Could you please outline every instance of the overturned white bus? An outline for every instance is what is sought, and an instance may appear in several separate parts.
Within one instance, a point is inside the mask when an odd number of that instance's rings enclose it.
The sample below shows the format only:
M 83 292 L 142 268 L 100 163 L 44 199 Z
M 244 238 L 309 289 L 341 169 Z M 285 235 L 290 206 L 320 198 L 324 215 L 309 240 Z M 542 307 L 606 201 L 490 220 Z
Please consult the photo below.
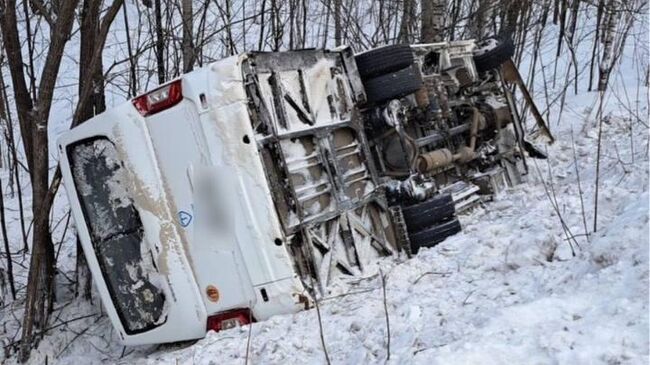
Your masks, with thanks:
M 222 60 L 192 72 L 121 105 L 116 106 L 64 134 L 58 141 L 64 182 L 83 249 L 107 313 L 125 344 L 161 343 L 200 338 L 210 329 L 219 330 L 309 308 L 335 275 L 364 275 L 377 257 L 415 252 L 422 247 L 430 247 L 461 229 L 456 212 L 515 183 L 526 173 L 524 132 L 506 82 L 515 69 L 507 67 L 513 48 L 511 41 L 491 42 L 483 49 L 471 41 L 445 43 L 387 46 L 354 56 L 350 48 L 269 53 L 247 53 Z

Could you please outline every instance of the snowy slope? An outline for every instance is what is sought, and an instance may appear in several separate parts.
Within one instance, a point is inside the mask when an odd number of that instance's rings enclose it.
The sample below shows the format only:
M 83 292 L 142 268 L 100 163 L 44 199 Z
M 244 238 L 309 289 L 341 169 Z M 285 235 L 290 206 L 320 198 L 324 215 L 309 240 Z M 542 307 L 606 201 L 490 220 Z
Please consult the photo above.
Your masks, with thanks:
M 621 182 L 622 167 L 607 155 L 604 169 L 609 172 L 602 184 L 602 228 L 589 241 L 581 238 L 574 258 L 539 178 L 514 190 L 486 208 L 464 218 L 465 231 L 433 249 L 423 251 L 415 259 L 397 264 L 387 261 L 383 263 L 388 274 L 387 298 L 391 329 L 391 363 L 449 364 L 648 363 L 648 201 L 647 158 L 637 156 L 634 163 L 625 167 L 629 172 Z M 363 294 L 345 296 L 323 303 L 322 311 L 325 341 L 333 364 L 384 363 L 386 356 L 386 330 L 380 279 L 374 277 L 357 283 L 348 283 L 344 289 L 355 292 L 373 289 Z M 294 316 L 278 317 L 270 321 L 253 325 L 250 358 L 251 363 L 321 363 L 325 361 L 319 338 L 316 313 L 312 310 Z M 136 363 L 229 363 L 244 360 L 248 331 L 246 327 L 239 330 L 211 334 L 193 346 L 180 350 L 155 352 Z M 555 177 L 554 188 L 568 226 L 574 234 L 580 234 L 582 222 L 570 148 L 565 141 L 552 148 Z M 579 142 L 578 153 L 583 155 L 583 180 L 591 175 L 594 164 L 590 154 L 595 141 L 587 136 Z M 616 126 L 613 122 L 606 134 L 610 142 L 615 142 Z M 591 189 L 586 189 L 585 202 L 591 204 Z M 621 154 L 622 161 L 631 161 L 632 155 Z
M 574 135 L 588 229 L 592 231 L 597 127 L 592 119 L 585 119 L 589 109 L 581 116 L 567 114 L 555 133 L 561 137 L 555 145 L 549 147 L 550 160 L 529 160 L 529 181 L 501 195 L 493 202 L 462 217 L 464 231 L 432 249 L 424 249 L 414 259 L 397 261 L 386 259 L 378 264 L 387 276 L 386 297 L 390 323 L 390 363 L 449 364 L 581 364 L 642 364 L 648 362 L 648 143 L 646 126 L 636 123 L 637 133 L 629 134 L 630 121 L 611 114 L 604 123 L 599 208 L 599 229 L 586 240 L 570 134 Z M 154 347 L 122 348 L 105 317 L 94 317 L 70 323 L 46 336 L 31 359 L 31 363 L 44 363 L 46 355 L 49 363 L 198 364 L 244 363 L 249 330 L 251 330 L 249 362 L 270 364 L 287 363 L 325 363 L 315 309 L 293 315 L 276 317 L 249 327 L 210 334 L 196 343 Z M 387 335 L 381 281 L 377 275 L 360 280 L 337 282 L 330 297 L 321 303 L 325 344 L 332 364 L 384 363 L 387 355 Z M 73 318 L 98 312 L 95 305 L 78 303 L 61 314 L 62 318 Z M 564 221 L 575 240 L 568 241 L 550 199 L 554 196 Z M 575 258 L 568 242 L 573 242 Z
M 462 217 L 463 232 L 407 261 L 382 260 L 379 265 L 387 276 L 386 298 L 390 323 L 390 363 L 449 364 L 648 364 L 648 277 L 649 216 L 648 209 L 648 88 L 635 89 L 638 69 L 630 62 L 621 66 L 611 83 L 618 86 L 614 95 L 608 93 L 605 112 L 598 223 L 598 231 L 586 239 L 581 206 L 584 205 L 587 230 L 593 231 L 595 165 L 598 130 L 595 93 L 568 97 L 560 119 L 556 91 L 540 77 L 536 77 L 535 96 L 541 108 L 551 100 L 556 103 L 547 116 L 559 142 L 547 148 L 551 158 L 548 162 L 530 160 L 528 182 L 498 197 L 495 201 Z M 159 364 L 243 364 L 250 330 L 249 364 L 325 363 L 315 310 L 279 317 L 244 328 L 210 334 L 196 343 L 128 348 L 121 346 L 101 308 L 96 292 L 92 303 L 75 299 L 67 276 L 73 277 L 75 246 L 72 232 L 68 232 L 61 249 L 57 308 L 50 322 L 50 328 L 29 361 L 34 364 Z M 377 275 L 354 281 L 340 280 L 321 306 L 325 342 L 332 364 L 386 363 L 387 350 L 386 320 L 380 279 Z M 6 336 L 0 338 L 3 346 L 17 339 L 23 304 L 22 300 L 0 309 L 0 323 Z M 60 196 L 55 207 L 55 217 L 63 217 L 53 236 L 60 237 L 66 222 L 67 201 Z M 14 198 L 9 201 L 9 237 L 20 237 Z M 574 136 L 584 200 L 581 204 L 570 134 Z M 568 239 L 550 199 L 554 200 L 575 241 Z M 550 58 L 544 62 L 550 74 L 555 37 L 549 37 Z M 59 106 L 57 118 L 68 119 L 71 112 Z M 624 61 L 648 59 L 628 51 Z M 51 133 L 61 133 L 68 124 L 63 119 Z M 26 281 L 26 270 L 17 269 L 20 283 Z M 0 363 L 16 361 L 0 352 Z M 569 241 L 573 243 L 576 256 L 572 256 Z M 26 207 L 31 206 L 26 189 Z M 26 267 L 29 256 L 21 263 Z

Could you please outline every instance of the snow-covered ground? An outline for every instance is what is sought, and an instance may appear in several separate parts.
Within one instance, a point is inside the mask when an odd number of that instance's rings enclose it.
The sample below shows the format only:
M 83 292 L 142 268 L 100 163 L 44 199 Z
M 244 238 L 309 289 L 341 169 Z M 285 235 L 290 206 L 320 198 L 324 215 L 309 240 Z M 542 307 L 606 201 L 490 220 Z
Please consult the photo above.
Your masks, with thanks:
M 559 124 L 551 126 L 559 140 L 548 148 L 548 161 L 529 159 L 529 181 L 500 195 L 496 200 L 461 217 L 465 230 L 432 249 L 422 249 L 416 258 L 399 260 L 385 259 L 377 264 L 386 276 L 386 298 L 390 328 L 390 363 L 449 364 L 643 364 L 648 363 L 648 291 L 649 259 L 648 130 L 645 123 L 621 116 L 625 113 L 607 112 L 603 127 L 598 230 L 587 238 L 583 232 L 593 230 L 594 192 L 598 127 L 594 109 L 584 108 L 596 94 L 568 100 L 568 110 Z M 105 316 L 81 317 L 100 313 L 97 297 L 93 304 L 79 300 L 55 313 L 60 316 L 32 356 L 31 363 L 80 364 L 109 363 L 138 364 L 216 364 L 245 363 L 250 330 L 249 363 L 283 364 L 288 363 L 326 363 L 315 310 L 275 318 L 238 329 L 212 333 L 196 343 L 130 348 L 122 348 Z M 387 327 L 380 275 L 349 281 L 340 279 L 320 305 L 324 340 L 332 364 L 385 363 L 388 355 Z M 578 184 L 571 133 L 574 137 L 583 205 Z M 63 319 L 75 321 L 63 324 Z
M 641 67 L 630 61 L 647 59 L 647 48 L 638 56 L 629 45 L 612 83 L 613 92 L 608 93 L 604 110 L 597 233 L 593 231 L 598 127 L 596 93 L 568 94 L 560 119 L 556 91 L 539 76 L 534 88 L 540 108 L 551 100 L 555 103 L 548 118 L 558 142 L 548 147 L 549 161 L 528 159 L 530 172 L 525 183 L 501 194 L 496 200 L 461 217 L 463 232 L 411 259 L 384 259 L 377 264 L 386 276 L 386 301 L 390 326 L 390 361 L 396 364 L 647 364 L 649 360 L 649 259 L 649 170 L 648 87 L 635 88 Z M 29 361 L 34 364 L 245 364 L 250 332 L 249 364 L 326 363 L 316 310 L 278 317 L 238 329 L 212 333 L 196 343 L 123 348 L 101 308 L 96 292 L 91 303 L 74 296 L 75 241 L 72 230 L 55 246 L 60 250 L 56 308 L 45 335 Z M 388 342 L 382 285 L 378 274 L 363 279 L 339 280 L 320 305 L 324 341 L 332 364 L 386 363 Z M 5 350 L 20 337 L 19 329 L 24 301 L 20 300 L 0 306 L 0 342 Z M 9 232 L 15 253 L 21 244 L 16 197 L 6 196 Z M 52 235 L 59 240 L 67 224 L 67 201 L 60 195 L 55 205 L 54 217 L 60 217 Z M 23 291 L 29 257 L 15 254 L 17 283 Z M 556 38 L 550 37 L 546 72 L 550 74 Z M 25 186 L 25 213 L 30 220 L 29 186 Z M 17 360 L 0 351 L 0 363 L 13 363 Z M 68 124 L 66 120 L 55 125 L 54 135 L 64 131 Z M 55 116 L 67 119 L 72 112 L 60 107 Z M 572 140 L 573 135 L 581 185 L 579 190 Z M 582 64 L 581 85 L 587 72 Z M 560 64 L 560 74 L 568 66 Z

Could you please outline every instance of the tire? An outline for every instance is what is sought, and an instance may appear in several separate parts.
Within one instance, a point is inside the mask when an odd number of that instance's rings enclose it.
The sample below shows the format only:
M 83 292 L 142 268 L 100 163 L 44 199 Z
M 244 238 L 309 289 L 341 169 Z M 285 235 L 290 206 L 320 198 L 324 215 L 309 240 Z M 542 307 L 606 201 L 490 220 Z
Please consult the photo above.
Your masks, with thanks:
M 416 232 L 452 217 L 455 213 L 455 206 L 450 194 L 443 195 L 440 195 L 418 204 L 402 207 L 403 214 L 405 223 L 409 232 Z
M 363 81 L 368 104 L 374 104 L 393 99 L 397 99 L 415 92 L 422 87 L 422 80 L 420 72 L 414 64 L 406 68 L 370 79 Z
M 448 237 L 453 235 L 461 231 L 461 227 L 460 223 L 456 218 L 443 223 L 435 225 L 416 233 L 410 234 L 409 235 L 412 253 L 417 253 L 420 248 L 425 247 L 432 247 L 443 241 Z
M 455 213 L 455 206 L 453 202 L 447 204 L 435 207 L 421 212 L 417 215 L 404 220 L 407 227 L 408 232 L 417 232 L 427 227 L 453 217 Z
M 514 55 L 515 47 L 512 39 L 508 37 L 508 38 L 501 40 L 497 40 L 498 43 L 493 47 L 488 50 L 476 50 L 473 57 L 476 67 L 476 68 L 479 73 L 498 68 L 498 67 L 504 63 Z M 494 39 L 484 40 L 483 42 L 494 42 Z
M 414 55 L 409 45 L 392 45 L 374 49 L 358 55 L 355 58 L 357 64 L 357 68 L 362 79 L 366 80 L 372 78 L 385 74 L 394 72 L 406 68 L 414 63 Z

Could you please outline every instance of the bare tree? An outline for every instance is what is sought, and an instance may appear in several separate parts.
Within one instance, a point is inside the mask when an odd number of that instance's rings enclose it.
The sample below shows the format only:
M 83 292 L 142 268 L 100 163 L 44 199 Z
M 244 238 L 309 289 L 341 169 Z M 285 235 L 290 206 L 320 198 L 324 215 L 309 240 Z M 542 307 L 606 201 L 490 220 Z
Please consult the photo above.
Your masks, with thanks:
M 32 208 L 34 219 L 33 226 L 32 253 L 31 257 L 21 343 L 21 361 L 27 360 L 32 342 L 32 327 L 43 328 L 52 308 L 54 271 L 55 273 L 54 250 L 50 234 L 48 217 L 50 206 L 46 200 L 48 189 L 49 161 L 47 127 L 54 89 L 65 46 L 71 34 L 77 1 L 65 1 L 58 9 L 55 22 L 51 24 L 50 41 L 41 75 L 36 99 L 29 94 L 25 81 L 19 28 L 17 23 L 15 0 L 5 0 L 0 5 L 0 22 L 13 85 L 15 92 L 15 100 L 32 186 Z
M 164 84 L 166 76 L 165 71 L 164 54 L 165 42 L 164 44 L 162 21 L 161 4 L 160 0 L 154 0 L 155 24 L 156 43 L 155 48 L 156 59 L 158 79 L 158 84 Z
M 7 264 L 7 274 L 13 301 L 16 300 L 16 294 L 15 283 L 13 273 L 13 262 L 10 249 L 9 238 L 7 234 L 6 220 L 5 216 L 4 197 L 4 192 L 1 177 L 0 180 L 0 228 L 1 228 Z
M 29 249 L 28 246 L 28 238 L 25 220 L 22 188 L 20 172 L 20 166 L 21 164 L 18 158 L 17 148 L 14 132 L 13 121 L 11 117 L 11 110 L 8 97 L 7 96 L 7 90 L 3 75 L 0 71 L 0 91 L 2 106 L 6 118 L 5 131 L 5 137 L 11 156 L 11 160 L 10 169 L 12 178 L 9 182 L 9 188 L 12 189 L 12 182 L 15 182 L 16 189 L 17 193 L 18 203 L 19 218 L 23 244 L 23 252 L 27 253 Z M 4 51 L 0 55 L 0 64 L 4 64 Z
M 257 0 L 253 2 L 236 0 L 193 1 L 131 0 L 127 8 L 119 9 L 122 0 L 0 0 L 0 25 L 4 53 L 0 54 L 0 65 L 10 72 L 6 87 L 0 74 L 0 114 L 4 107 L 7 116 L 0 116 L 5 124 L 1 158 L 7 161 L 8 176 L 0 182 L 0 194 L 7 193 L 7 199 L 17 191 L 24 252 L 31 241 L 32 253 L 23 330 L 23 355 L 33 343 L 31 335 L 45 326 L 55 291 L 53 289 L 56 256 L 53 253 L 49 212 L 60 181 L 60 171 L 48 172 L 48 117 L 65 43 L 71 38 L 80 40 L 78 104 L 71 124 L 74 126 L 105 110 L 104 85 L 118 98 L 135 96 L 152 79 L 160 84 L 197 66 L 227 54 L 250 50 L 280 50 L 350 44 L 357 52 L 384 43 L 437 42 L 443 39 L 482 38 L 499 32 L 510 33 L 517 46 L 514 61 L 518 63 L 529 54 L 528 85 L 534 85 L 537 77 L 546 77 L 548 63 L 564 65 L 567 59 L 571 62 L 559 82 L 572 83 L 576 91 L 591 70 L 589 89 L 594 79 L 604 99 L 610 75 L 613 75 L 625 41 L 631 14 L 648 1 L 622 1 L 622 0 L 400 0 L 355 2 L 352 0 Z M 102 52 L 110 23 L 117 3 L 118 9 L 122 11 L 126 27 L 139 30 L 129 32 L 126 41 L 119 39 L 112 46 L 120 50 L 109 55 L 118 58 L 103 74 Z M 24 217 L 21 179 L 28 173 L 32 187 L 33 237 L 28 242 L 29 222 Z M 77 290 L 86 296 L 89 291 L 84 255 L 77 254 Z M 10 249 L 20 253 L 14 239 L 3 234 L 9 274 L 21 270 L 16 261 L 12 262 Z M 552 39 L 555 58 L 549 61 L 541 46 L 548 40 L 548 31 L 562 36 Z M 555 89 L 546 88 L 539 93 L 546 97 L 547 111 L 555 103 Z M 149 19 L 149 27 L 136 28 L 141 15 L 139 3 L 151 9 L 143 15 Z M 576 55 L 593 52 L 590 66 Z M 79 33 L 71 30 L 78 11 Z M 42 45 L 50 32 L 51 43 Z M 596 218 L 598 201 L 597 191 L 594 208 Z M 563 110 L 564 96 L 557 97 Z M 603 111 L 598 114 L 598 121 L 603 122 Z M 20 125 L 14 140 L 14 125 Z M 598 162 L 602 151 L 598 140 Z M 649 72 L 643 70 L 647 83 Z
M 342 0 L 334 0 L 334 17 L 335 33 L 334 31 L 335 46 L 339 47 L 342 43 L 342 27 L 341 20 L 342 4 Z
M 29 269 L 20 350 L 20 361 L 27 361 L 32 344 L 34 327 L 44 329 L 53 306 L 55 262 L 49 224 L 49 214 L 60 179 L 60 169 L 55 173 L 51 187 L 49 183 L 48 122 L 54 91 L 65 46 L 71 35 L 78 1 L 66 1 L 52 8 L 52 14 L 47 13 L 44 17 L 55 20 L 50 22 L 50 35 L 45 60 L 40 75 L 36 98 L 29 94 L 25 80 L 19 27 L 17 21 L 15 0 L 0 1 L 0 26 L 2 33 L 14 90 L 15 107 L 18 113 L 20 127 L 32 185 L 32 205 L 33 215 L 32 252 Z M 91 80 L 98 64 L 99 50 L 103 48 L 108 28 L 122 4 L 122 0 L 115 0 L 107 12 L 95 42 L 95 46 L 90 64 L 81 66 L 87 68 L 82 79 Z M 78 118 L 92 92 L 92 82 L 89 82 L 80 95 L 78 108 L 73 119 Z
M 415 0 L 404 0 L 403 5 L 402 13 L 402 17 L 400 25 L 400 29 L 398 37 L 398 42 L 403 43 L 410 43 L 414 41 L 413 33 L 414 25 L 416 19 L 415 12 Z
M 137 83 L 137 72 L 136 68 L 137 60 L 137 55 L 133 53 L 131 35 L 131 28 L 129 25 L 127 6 L 122 6 L 123 13 L 123 17 L 125 28 L 126 43 L 129 65 L 129 85 L 127 95 L 128 98 L 135 96 L 138 88 Z M 99 20 L 97 12 L 88 13 L 84 16 L 82 11 L 82 32 L 81 36 L 82 40 L 82 52 L 83 54 L 84 42 L 84 22 L 89 23 L 86 27 L 88 29 L 95 29 Z M 94 39 L 94 33 L 93 35 L 86 33 L 86 38 Z M 84 1 L 84 10 L 86 10 L 86 5 L 90 2 L 85 0 Z M 80 89 L 84 80 L 80 79 L 79 85 Z M 92 43 L 85 46 L 91 46 L 90 50 L 92 51 Z M 92 104 L 90 102 L 87 106 L 92 108 Z M 97 8 L 99 8 L 100 3 L 97 3 Z M 90 1 L 91 4 L 96 2 Z M 83 61 L 82 57 L 79 61 Z
M 183 48 L 183 72 L 188 72 L 192 71 L 194 62 L 193 37 L 193 15 L 192 0 L 182 0 L 182 12 L 181 12 L 183 27 L 182 50 Z
M 82 108 L 80 112 L 80 120 L 84 121 L 105 110 L 104 85 L 101 60 L 91 71 L 82 65 L 90 65 L 96 48 L 98 48 L 97 39 L 99 31 L 100 11 L 102 0 L 83 0 L 80 22 L 80 60 L 78 94 L 82 94 L 84 88 L 88 87 L 93 90 L 89 100 Z M 83 298 L 89 299 L 91 295 L 91 287 L 90 272 L 78 237 L 77 240 L 77 254 L 75 291 L 78 296 L 81 292 Z M 133 95 L 136 91 L 135 61 L 130 56 L 130 80 L 129 95 Z M 123 7 L 125 24 L 128 25 L 126 7 Z M 127 46 L 131 55 L 130 39 L 127 39 Z M 129 29 L 127 25 L 127 34 Z
M 428 1 L 421 1 L 421 36 L 420 41 L 423 43 L 439 42 L 443 39 L 442 30 L 444 26 L 444 12 L 446 9 L 446 0 L 430 0 Z

